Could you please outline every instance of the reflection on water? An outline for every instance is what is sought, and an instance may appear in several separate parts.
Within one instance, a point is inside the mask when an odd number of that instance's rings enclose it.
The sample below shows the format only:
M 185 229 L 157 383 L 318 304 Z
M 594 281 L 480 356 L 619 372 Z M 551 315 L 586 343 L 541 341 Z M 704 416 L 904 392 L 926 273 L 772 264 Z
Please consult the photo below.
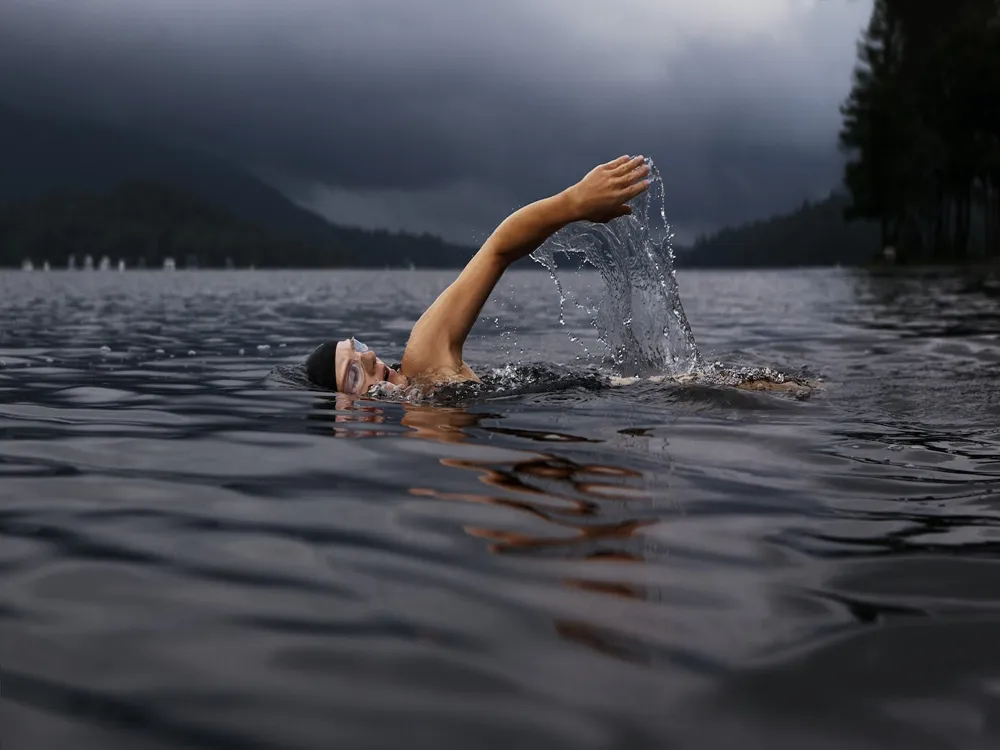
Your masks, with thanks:
M 844 312 L 854 313 L 854 322 L 878 330 L 888 330 L 907 337 L 933 336 L 952 337 L 975 336 L 1000 329 L 1000 279 L 992 271 L 940 277 L 938 271 L 918 271 L 905 274 L 884 272 L 879 274 L 857 273 L 853 278 L 860 305 Z M 933 284 L 935 293 L 927 294 L 928 284 Z
M 826 386 L 805 401 L 704 383 L 607 387 L 580 372 L 579 347 L 564 334 L 591 331 L 588 315 L 567 310 L 565 328 L 552 325 L 559 308 L 545 273 L 514 273 L 500 295 L 519 311 L 517 344 L 530 354 L 513 362 L 503 331 L 485 324 L 466 352 L 473 365 L 530 380 L 528 387 L 468 393 L 443 405 L 388 402 L 311 391 L 289 376 L 316 342 L 347 328 L 390 358 L 401 352 L 409 326 L 446 278 L 438 274 L 90 274 L 0 274 L 0 576 L 0 742 L 4 748 L 326 748 L 330 747 L 543 748 L 993 748 L 1000 736 L 1000 653 L 993 637 L 1000 622 L 1000 348 L 996 278 L 982 274 L 822 272 L 687 273 L 681 279 L 687 313 L 707 361 L 816 374 Z M 371 309 L 339 309 L 346 288 L 372 288 Z
M 486 504 L 510 510 L 540 522 L 536 530 L 522 531 L 513 524 L 508 528 L 465 525 L 461 529 L 471 537 L 483 540 L 490 553 L 540 556 L 581 561 L 643 563 L 645 546 L 635 533 L 655 520 L 629 517 L 629 508 L 652 500 L 650 489 L 643 481 L 643 473 L 624 467 L 598 463 L 583 464 L 551 453 L 526 454 L 508 462 L 444 457 L 436 459 L 441 466 L 473 472 L 489 492 L 447 492 L 424 486 L 409 487 L 410 495 L 443 501 Z M 481 427 L 484 431 L 542 443 L 600 443 L 596 440 L 564 433 L 480 425 L 485 420 L 496 421 L 503 415 L 471 412 L 466 409 L 403 404 L 399 423 L 410 430 L 404 436 L 446 443 L 462 443 L 471 439 L 467 428 Z M 363 399 L 338 394 L 335 399 L 337 413 L 333 435 L 342 438 L 375 437 L 386 433 L 364 427 L 348 430 L 341 424 L 365 425 L 385 423 L 385 410 Z M 555 619 L 554 628 L 562 636 L 602 652 L 632 659 L 637 656 L 585 621 Z M 565 587 L 632 599 L 645 599 L 645 588 L 629 583 L 573 577 L 561 580 Z
M 479 481 L 491 489 L 490 493 L 447 493 L 424 487 L 413 487 L 412 494 L 441 500 L 490 504 L 508 508 L 542 522 L 538 530 L 522 531 L 515 529 L 464 525 L 465 533 L 485 541 L 490 553 L 552 557 L 580 562 L 626 562 L 640 564 L 644 561 L 644 543 L 635 533 L 643 527 L 655 523 L 654 519 L 629 517 L 629 505 L 648 498 L 647 488 L 628 483 L 643 477 L 640 472 L 605 464 L 582 464 L 552 454 L 542 454 L 520 460 L 498 463 L 477 460 L 441 459 L 443 466 L 477 472 Z M 554 618 L 553 623 L 556 632 L 565 638 L 603 653 L 625 659 L 641 658 L 633 649 L 622 645 L 613 633 L 604 631 L 585 620 Z M 560 579 L 563 586 L 588 592 L 640 600 L 647 596 L 642 586 L 626 582 L 588 579 L 582 569 L 576 576 Z M 574 436 L 516 430 L 518 437 L 549 442 L 554 437 L 575 442 Z

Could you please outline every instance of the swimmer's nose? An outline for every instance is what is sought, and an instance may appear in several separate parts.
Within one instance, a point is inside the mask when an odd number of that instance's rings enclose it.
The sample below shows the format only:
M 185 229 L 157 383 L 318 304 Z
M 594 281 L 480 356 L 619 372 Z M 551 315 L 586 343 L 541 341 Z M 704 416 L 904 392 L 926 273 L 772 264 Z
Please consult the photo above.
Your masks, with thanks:
M 359 358 L 366 372 L 370 375 L 374 375 L 375 373 L 376 362 L 377 358 L 374 352 L 370 350 L 360 354 Z

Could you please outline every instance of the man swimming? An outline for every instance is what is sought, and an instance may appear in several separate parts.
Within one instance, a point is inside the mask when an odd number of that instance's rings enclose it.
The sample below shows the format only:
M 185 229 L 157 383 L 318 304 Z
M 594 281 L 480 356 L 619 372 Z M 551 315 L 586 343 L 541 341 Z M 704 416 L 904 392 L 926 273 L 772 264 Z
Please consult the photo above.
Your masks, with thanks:
M 353 338 L 323 343 L 311 353 L 306 362 L 307 377 L 316 385 L 350 395 L 364 395 L 376 384 L 386 382 L 400 388 L 415 386 L 425 389 L 447 383 L 479 380 L 463 359 L 463 346 L 482 309 L 503 273 L 514 263 L 536 250 L 555 232 L 576 221 L 607 222 L 632 213 L 628 202 L 648 189 L 650 169 L 643 156 L 622 156 L 612 161 L 595 167 L 581 180 L 558 194 L 535 202 L 516 211 L 501 223 L 469 262 L 455 281 L 438 296 L 412 328 L 399 371 L 388 366 L 362 343 Z

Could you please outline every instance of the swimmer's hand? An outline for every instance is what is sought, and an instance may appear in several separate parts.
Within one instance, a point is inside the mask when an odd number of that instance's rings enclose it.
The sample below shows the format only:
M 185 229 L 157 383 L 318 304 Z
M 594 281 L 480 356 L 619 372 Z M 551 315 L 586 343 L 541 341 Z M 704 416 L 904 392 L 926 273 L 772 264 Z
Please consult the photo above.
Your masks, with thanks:
M 564 196 L 569 206 L 573 220 L 586 220 L 605 224 L 615 218 L 631 214 L 632 210 L 628 202 L 648 189 L 650 169 L 643 156 L 630 157 L 623 156 L 610 162 L 594 167 L 581 181 L 564 191 Z

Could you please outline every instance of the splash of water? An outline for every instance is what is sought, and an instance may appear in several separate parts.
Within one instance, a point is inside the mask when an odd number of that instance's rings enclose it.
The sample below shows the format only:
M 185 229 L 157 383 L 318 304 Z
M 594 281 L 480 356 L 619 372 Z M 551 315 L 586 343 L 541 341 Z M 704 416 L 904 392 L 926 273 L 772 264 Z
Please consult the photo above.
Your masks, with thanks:
M 681 302 L 675 274 L 671 227 L 667 221 L 662 177 L 651 159 L 646 159 L 651 171 L 649 189 L 630 203 L 633 213 L 605 224 L 578 222 L 558 232 L 532 254 L 532 258 L 549 270 L 560 295 L 560 324 L 564 325 L 565 304 L 570 302 L 588 313 L 617 371 L 622 375 L 643 376 L 654 374 L 678 375 L 693 372 L 703 362 Z M 567 290 L 561 278 L 557 258 L 559 254 L 597 269 L 603 281 L 602 297 L 596 306 L 589 306 Z
M 387 383 L 375 383 L 366 395 L 377 400 L 417 403 L 432 403 L 438 405 L 458 405 L 472 402 L 530 395 L 536 393 L 552 393 L 570 391 L 597 391 L 610 387 L 611 383 L 607 375 L 592 368 L 567 369 L 543 363 L 528 364 L 509 364 L 482 372 L 480 381 L 468 381 L 445 383 L 425 390 L 418 386 L 400 388 Z

